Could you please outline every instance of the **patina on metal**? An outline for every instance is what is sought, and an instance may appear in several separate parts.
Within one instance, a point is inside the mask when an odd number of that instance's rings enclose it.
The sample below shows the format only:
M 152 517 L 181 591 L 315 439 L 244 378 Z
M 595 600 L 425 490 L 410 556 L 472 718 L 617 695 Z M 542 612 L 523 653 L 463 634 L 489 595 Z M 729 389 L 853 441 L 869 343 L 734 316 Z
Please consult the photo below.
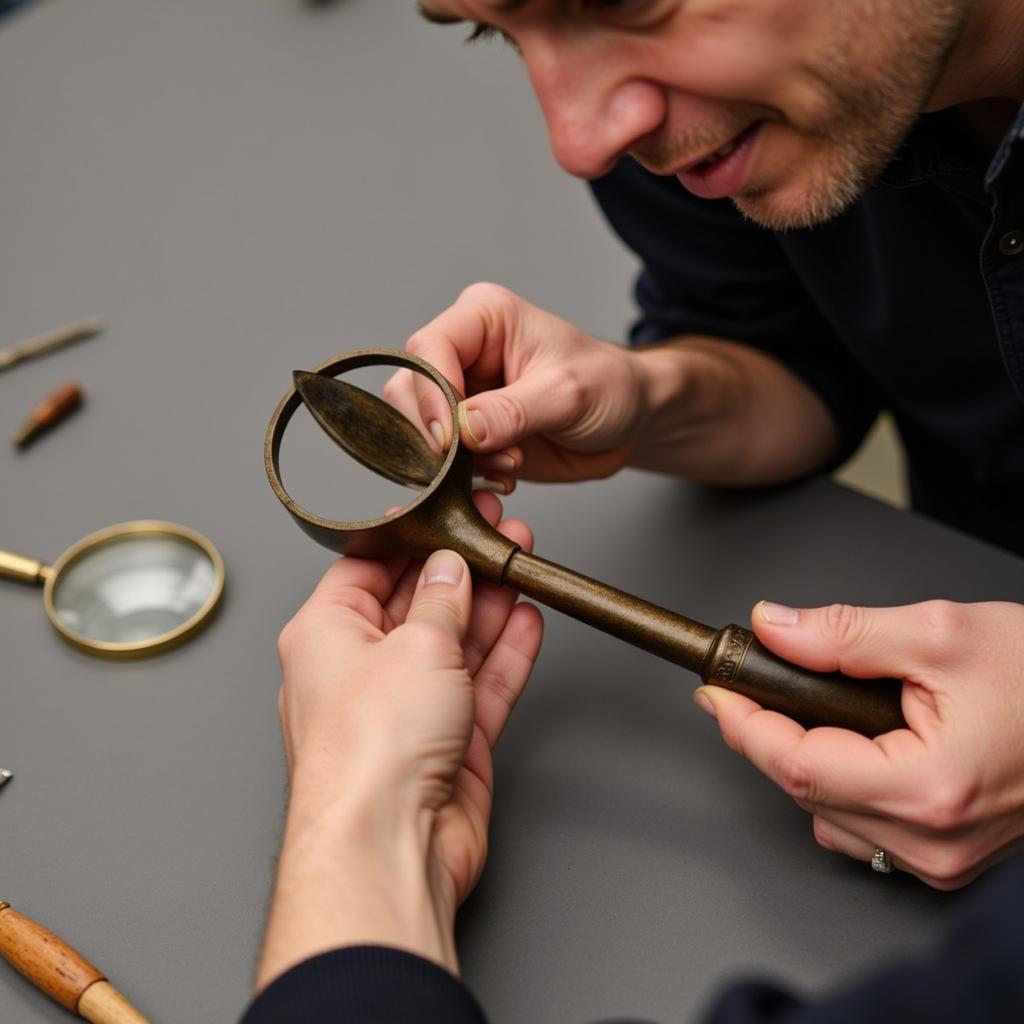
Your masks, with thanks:
M 265 466 L 272 489 L 302 530 L 329 550 L 363 558 L 424 557 L 443 547 L 460 552 L 478 578 L 511 587 L 529 597 L 698 674 L 702 680 L 737 691 L 808 726 L 838 726 L 873 736 L 906 726 L 901 709 L 901 683 L 896 680 L 856 680 L 837 674 L 815 673 L 782 660 L 763 647 L 751 631 L 734 624 L 714 629 L 529 553 L 502 536 L 480 515 L 471 498 L 472 454 L 459 441 L 457 407 L 459 399 L 449 382 L 432 366 L 413 355 L 388 349 L 365 349 L 324 362 L 312 372 L 295 371 L 295 386 L 281 400 L 270 422 L 265 441 Z M 280 446 L 288 422 L 303 401 L 328 435 L 362 464 L 389 479 L 421 491 L 410 504 L 394 514 L 367 521 L 351 522 L 322 519 L 298 505 L 283 488 L 279 466 Z M 390 365 L 420 373 L 439 387 L 450 407 L 454 436 L 445 454 L 435 452 L 417 428 L 385 401 L 333 377 L 341 373 L 373 365 Z

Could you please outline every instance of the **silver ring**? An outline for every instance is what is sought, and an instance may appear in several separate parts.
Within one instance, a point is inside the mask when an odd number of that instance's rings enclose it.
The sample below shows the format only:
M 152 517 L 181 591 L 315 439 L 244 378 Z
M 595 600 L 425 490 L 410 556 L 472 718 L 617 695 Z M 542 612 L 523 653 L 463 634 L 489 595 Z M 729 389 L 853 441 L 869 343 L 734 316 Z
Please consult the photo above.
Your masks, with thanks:
M 886 874 L 892 873 L 894 869 L 890 855 L 882 848 L 876 847 L 871 860 L 871 867 L 873 871 Z

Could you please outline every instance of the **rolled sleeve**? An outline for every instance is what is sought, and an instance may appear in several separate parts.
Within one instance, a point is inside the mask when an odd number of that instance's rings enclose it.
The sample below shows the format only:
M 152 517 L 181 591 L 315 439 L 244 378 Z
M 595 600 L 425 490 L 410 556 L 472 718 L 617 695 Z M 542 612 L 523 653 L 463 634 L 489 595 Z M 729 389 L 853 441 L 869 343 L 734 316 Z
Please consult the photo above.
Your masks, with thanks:
M 613 228 L 643 263 L 634 294 L 641 313 L 630 332 L 631 343 L 640 347 L 685 334 L 711 336 L 747 344 L 774 357 L 818 394 L 835 419 L 841 440 L 836 464 L 846 459 L 859 445 L 882 405 L 878 387 L 842 344 L 800 281 L 775 234 L 750 223 L 727 201 L 713 202 L 694 198 L 672 177 L 654 176 L 629 160 L 624 160 L 607 176 L 590 184 L 596 199 Z

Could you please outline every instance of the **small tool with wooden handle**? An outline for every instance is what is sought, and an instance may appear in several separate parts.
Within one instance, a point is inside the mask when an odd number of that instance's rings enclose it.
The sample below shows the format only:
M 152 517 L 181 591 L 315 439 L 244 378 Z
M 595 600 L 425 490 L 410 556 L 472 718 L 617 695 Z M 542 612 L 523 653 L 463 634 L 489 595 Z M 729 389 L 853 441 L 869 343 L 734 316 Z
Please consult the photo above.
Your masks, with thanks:
M 8 902 L 0 900 L 0 955 L 37 987 L 67 1009 L 94 1024 L 150 1024 L 106 979 L 104 974 L 55 934 L 11 908 Z
M 91 337 L 103 331 L 104 327 L 100 320 L 93 318 L 65 326 L 0 350 L 0 372 L 24 360 L 42 355 L 76 341 Z
M 36 405 L 18 430 L 11 438 L 14 447 L 22 448 L 37 437 L 50 429 L 76 409 L 82 402 L 82 391 L 77 383 L 71 382 L 58 388 L 43 399 Z

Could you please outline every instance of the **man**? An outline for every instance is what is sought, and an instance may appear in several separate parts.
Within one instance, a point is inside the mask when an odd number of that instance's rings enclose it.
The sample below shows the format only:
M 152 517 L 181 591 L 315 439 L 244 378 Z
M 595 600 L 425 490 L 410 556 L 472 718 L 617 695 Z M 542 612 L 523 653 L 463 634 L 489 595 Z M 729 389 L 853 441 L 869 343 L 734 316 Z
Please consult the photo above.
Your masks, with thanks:
M 461 436 L 478 454 L 479 468 L 508 491 L 516 479 L 573 480 L 605 476 L 628 464 L 718 485 L 771 484 L 830 469 L 852 453 L 882 405 L 892 408 L 906 444 L 915 507 L 1024 553 L 1018 510 L 1024 500 L 1024 118 L 1024 6 L 1015 0 L 523 0 L 424 0 L 420 10 L 433 22 L 476 22 L 475 36 L 501 32 L 518 49 L 546 119 L 552 152 L 565 171 L 589 178 L 609 218 L 645 262 L 636 292 L 642 311 L 631 351 L 604 343 L 494 285 L 476 285 L 407 343 L 468 395 L 460 410 Z M 1023 635 L 1024 606 L 931 602 L 902 608 L 802 610 L 762 603 L 751 617 L 759 638 L 778 654 L 814 669 L 905 679 L 903 706 L 910 728 L 869 742 L 845 733 L 804 730 L 721 688 L 702 687 L 695 698 L 718 721 L 727 742 L 777 781 L 811 813 L 817 842 L 863 861 L 886 860 L 941 889 L 963 885 L 1008 852 L 1024 832 L 1024 751 L 1019 726 L 1024 690 L 1014 651 L 1000 638 Z M 443 421 L 424 393 L 419 415 L 437 434 Z
M 421 10 L 432 22 L 475 21 L 475 35 L 502 32 L 519 50 L 547 121 L 553 152 L 566 171 L 589 178 L 613 222 L 644 259 L 636 342 L 659 344 L 631 352 L 605 344 L 495 286 L 476 286 L 408 343 L 466 393 L 459 424 L 482 469 L 509 490 L 516 477 L 562 481 L 603 476 L 629 464 L 727 486 L 777 482 L 828 469 L 851 452 L 880 406 L 893 409 L 907 445 L 916 506 L 1021 551 L 1015 513 L 1024 487 L 1024 360 L 1024 193 L 1018 186 L 1024 154 L 1024 5 L 1004 0 L 425 0 Z M 450 918 L 482 863 L 489 745 L 522 683 L 540 633 L 532 612 L 518 612 L 519 641 L 494 624 L 462 649 L 470 603 L 464 566 L 441 554 L 409 604 L 412 577 L 358 562 L 338 565 L 283 638 L 283 720 L 292 762 L 294 792 L 260 984 L 276 979 L 251 1010 L 251 1020 L 316 1019 L 325 1006 L 351 1019 L 479 1020 L 470 998 L 437 964 L 455 970 Z M 1024 609 L 1018 604 L 933 602 L 904 608 L 800 610 L 762 603 L 751 618 L 759 637 L 777 653 L 812 668 L 903 678 L 908 727 L 872 741 L 838 730 L 809 731 L 726 690 L 701 686 L 696 702 L 717 719 L 727 742 L 785 787 L 812 816 L 818 842 L 854 857 L 907 870 L 939 888 L 960 886 L 1006 855 L 1024 835 L 1024 685 L 1018 668 Z M 1012 955 L 1015 914 L 1023 901 L 1018 873 L 932 971 L 898 973 L 799 1020 L 907 1020 L 913 1000 L 920 1020 L 1019 1019 L 1024 1000 Z M 716 1012 L 719 1021 L 779 1020 L 796 1009 L 792 998 L 759 986 L 734 992 Z M 487 690 L 468 701 L 470 651 L 518 649 L 518 669 L 484 675 L 505 700 L 497 715 Z M 451 692 L 396 720 L 397 696 L 441 676 Z M 407 378 L 397 404 L 417 407 L 442 447 L 447 441 L 427 397 Z M 426 631 L 416 597 L 444 610 Z M 333 783 L 342 773 L 356 780 L 350 799 Z M 335 665 L 352 663 L 338 696 Z M 407 736 L 396 757 L 383 737 Z

